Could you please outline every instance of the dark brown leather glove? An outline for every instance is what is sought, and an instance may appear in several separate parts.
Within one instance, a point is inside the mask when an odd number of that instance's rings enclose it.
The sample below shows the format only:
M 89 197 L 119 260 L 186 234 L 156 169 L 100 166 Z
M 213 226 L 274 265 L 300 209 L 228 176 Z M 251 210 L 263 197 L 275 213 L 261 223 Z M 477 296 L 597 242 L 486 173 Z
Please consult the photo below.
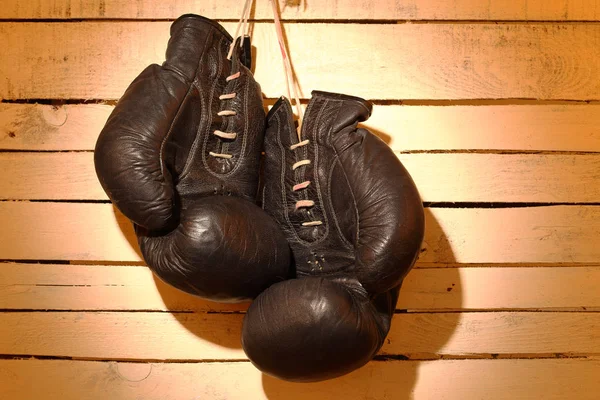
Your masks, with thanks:
M 370 116 L 372 104 L 360 98 L 323 92 L 313 92 L 302 126 L 302 142 L 298 141 L 290 103 L 282 97 L 267 115 L 263 208 L 277 220 L 291 246 L 298 278 L 273 285 L 255 300 L 245 316 L 242 335 L 243 348 L 254 365 L 268 374 L 291 381 L 317 381 L 343 375 L 367 363 L 381 347 L 389 329 L 401 282 L 412 267 L 419 253 L 424 233 L 424 211 L 417 189 L 409 174 L 387 145 L 365 129 L 357 128 L 357 124 Z
M 263 142 L 265 118 L 260 87 L 241 58 L 248 62 L 247 54 L 236 44 L 231 61 L 226 58 L 232 38 L 218 23 L 197 15 L 183 15 L 172 24 L 171 35 L 163 65 L 150 65 L 130 85 L 110 116 L 97 142 L 95 156 L 96 171 L 103 188 L 118 209 L 135 223 L 138 239 L 144 259 L 158 276 L 175 287 L 198 296 L 221 301 L 238 301 L 253 298 L 273 283 L 284 279 L 288 276 L 290 258 L 289 247 L 278 226 L 255 202 L 258 185 L 259 163 Z

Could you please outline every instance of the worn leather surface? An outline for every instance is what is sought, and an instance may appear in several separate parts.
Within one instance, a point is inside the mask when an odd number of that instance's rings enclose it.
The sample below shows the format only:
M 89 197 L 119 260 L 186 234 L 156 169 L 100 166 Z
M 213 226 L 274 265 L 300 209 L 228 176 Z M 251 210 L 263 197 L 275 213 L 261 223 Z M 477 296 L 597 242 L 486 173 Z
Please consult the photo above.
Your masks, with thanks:
M 151 64 L 131 83 L 110 116 L 98 139 L 95 154 L 96 171 L 102 186 L 116 207 L 134 223 L 142 253 L 149 266 L 160 278 L 184 291 L 210 299 L 224 301 L 239 301 L 253 298 L 273 283 L 288 277 L 290 255 L 289 247 L 274 220 L 255 204 L 258 186 L 259 164 L 263 141 L 265 120 L 260 87 L 243 61 L 250 63 L 249 52 L 237 45 L 231 61 L 226 58 L 232 38 L 220 25 L 209 19 L 195 15 L 183 15 L 172 24 L 165 62 L 161 65 Z M 236 139 L 224 139 L 213 134 L 215 130 L 238 133 Z M 233 155 L 230 159 L 211 156 L 210 152 Z M 223 110 L 234 110 L 237 115 L 217 116 Z M 219 99 L 219 95 L 237 93 L 234 99 Z M 240 72 L 239 78 L 226 81 L 227 77 Z
M 357 127 L 358 122 L 366 120 L 371 114 L 371 103 L 356 97 L 315 91 L 308 105 L 302 128 L 302 139 L 309 139 L 310 144 L 291 150 L 290 146 L 298 142 L 291 106 L 286 98 L 281 98 L 268 113 L 265 151 L 263 208 L 277 220 L 292 248 L 297 278 L 273 285 L 255 300 L 245 316 L 242 335 L 243 348 L 252 362 L 265 373 L 290 381 L 314 381 L 328 379 L 348 373 L 369 361 L 381 347 L 388 332 L 402 280 L 413 266 L 419 253 L 424 233 L 424 211 L 418 191 L 409 174 L 388 146 L 369 131 Z M 313 200 L 314 206 L 295 210 L 295 203 L 300 200 Z M 291 187 L 307 180 L 311 182 L 307 188 L 293 191 Z M 310 164 L 293 169 L 293 164 L 302 160 L 310 160 Z M 322 221 L 319 226 L 302 226 L 303 222 Z

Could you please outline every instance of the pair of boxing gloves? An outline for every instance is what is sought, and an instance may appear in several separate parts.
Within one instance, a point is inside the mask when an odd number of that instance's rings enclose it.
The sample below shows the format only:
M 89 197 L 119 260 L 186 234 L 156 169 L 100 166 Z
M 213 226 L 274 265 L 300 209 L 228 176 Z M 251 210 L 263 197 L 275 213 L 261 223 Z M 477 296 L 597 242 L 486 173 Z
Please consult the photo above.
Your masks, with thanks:
M 265 117 L 260 87 L 251 74 L 248 47 L 235 46 L 230 60 L 227 56 L 233 39 L 217 22 L 195 15 L 184 15 L 173 23 L 164 64 L 148 66 L 130 85 L 107 120 L 96 145 L 95 166 L 100 182 L 114 205 L 133 222 L 143 257 L 154 273 L 167 283 L 189 293 L 215 301 L 232 302 L 254 299 L 243 320 L 242 345 L 251 362 L 265 373 L 291 381 L 318 381 L 343 375 L 369 362 L 380 348 L 388 332 L 402 280 L 415 263 L 423 239 L 424 221 L 422 202 L 411 177 L 387 145 L 371 133 L 356 126 L 371 115 L 371 103 L 357 97 L 313 91 L 302 125 L 302 141 L 298 137 L 290 102 L 282 96 Z

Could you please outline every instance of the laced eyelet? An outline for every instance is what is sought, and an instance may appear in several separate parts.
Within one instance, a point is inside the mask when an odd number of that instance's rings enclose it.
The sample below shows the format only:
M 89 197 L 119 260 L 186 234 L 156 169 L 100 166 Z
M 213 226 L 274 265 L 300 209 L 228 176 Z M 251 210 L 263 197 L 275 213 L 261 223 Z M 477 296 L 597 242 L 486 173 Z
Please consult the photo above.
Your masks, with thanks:
M 209 154 L 211 156 L 219 158 L 229 159 L 233 158 L 233 155 L 229 154 L 217 153 L 210 151 Z
M 310 200 L 298 200 L 295 205 L 295 211 L 296 211 L 302 208 L 309 208 L 315 205 L 314 201 Z M 305 189 L 312 183 L 308 180 L 303 182 L 296 184 L 292 187 L 292 191 L 296 191 L 300 190 Z M 312 163 L 309 159 L 305 159 L 297 162 L 292 165 L 292 171 L 304 165 L 308 165 Z M 302 227 L 312 227 L 322 225 L 322 221 L 317 220 L 302 223 Z M 303 146 L 307 145 L 311 142 L 307 139 L 295 144 L 294 144 L 289 147 L 291 151 Z M 310 216 L 313 214 L 309 211 L 308 214 Z
M 212 133 L 222 139 L 231 140 L 235 140 L 237 136 L 237 132 L 225 132 L 218 130 L 216 130 Z M 209 154 L 210 156 L 219 158 L 228 159 L 232 159 L 234 155 L 222 153 L 216 153 L 211 151 Z M 218 116 L 226 117 L 227 116 L 233 116 L 237 115 L 236 111 L 230 110 L 222 110 L 217 113 Z M 235 98 L 237 94 L 234 91 L 233 93 L 223 94 L 219 96 L 219 100 L 227 100 Z M 237 73 L 227 76 L 225 80 L 227 82 L 231 81 L 240 77 L 241 73 L 238 71 Z
M 317 226 L 322 225 L 322 221 L 318 220 L 320 221 L 314 221 L 306 222 L 302 223 L 302 226 L 306 227 Z
M 238 71 L 237 73 L 230 75 L 227 77 L 226 78 L 226 82 L 228 82 L 232 80 L 236 79 L 240 77 L 241 73 Z
M 215 135 L 221 138 L 226 139 L 234 139 L 237 137 L 237 133 L 233 132 L 223 132 L 219 130 L 216 130 L 212 133 Z
M 308 139 L 307 139 L 295 144 L 294 144 L 290 146 L 290 150 L 294 150 L 299 147 L 304 146 L 310 143 Z
M 292 191 L 296 191 L 301 190 L 307 188 L 310 184 L 312 182 L 308 181 L 304 181 L 304 182 L 297 184 L 292 187 Z
M 301 208 L 305 208 L 314 206 L 314 201 L 310 200 L 300 200 L 296 202 L 295 206 L 295 210 L 297 210 Z
M 301 166 L 306 165 L 312 164 L 311 163 L 311 161 L 307 159 L 296 162 L 296 163 L 293 164 L 292 169 L 293 170 L 295 170 Z

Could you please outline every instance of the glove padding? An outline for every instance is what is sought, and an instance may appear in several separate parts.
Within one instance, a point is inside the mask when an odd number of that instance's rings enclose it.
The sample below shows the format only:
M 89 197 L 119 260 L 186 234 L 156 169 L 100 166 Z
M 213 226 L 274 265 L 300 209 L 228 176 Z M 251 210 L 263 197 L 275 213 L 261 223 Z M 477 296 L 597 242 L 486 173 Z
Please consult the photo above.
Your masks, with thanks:
M 231 61 L 226 58 L 232 37 L 217 22 L 195 15 L 184 15 L 173 23 L 165 61 L 162 66 L 154 64 L 146 68 L 130 85 L 110 116 L 98 139 L 95 154 L 96 171 L 102 186 L 116 207 L 133 222 L 143 256 L 151 269 L 166 282 L 182 290 L 208 299 L 231 302 L 252 299 L 275 282 L 283 280 L 288 276 L 290 259 L 289 247 L 276 223 L 255 203 L 258 186 L 259 164 L 263 141 L 265 118 L 260 87 L 245 64 L 241 62 L 247 48 L 242 49 L 236 44 Z
M 381 347 L 388 332 L 402 280 L 413 266 L 419 253 L 424 233 L 424 211 L 417 189 L 409 174 L 387 145 L 365 129 L 357 128 L 358 122 L 366 120 L 371 113 L 371 104 L 360 98 L 323 92 L 313 92 L 302 126 L 302 142 L 298 142 L 290 103 L 282 97 L 267 115 L 263 208 L 278 221 L 291 246 L 298 278 L 271 286 L 253 302 L 245 316 L 242 333 L 243 348 L 254 365 L 264 372 L 282 379 L 301 382 L 330 379 L 347 373 L 367 363 Z

